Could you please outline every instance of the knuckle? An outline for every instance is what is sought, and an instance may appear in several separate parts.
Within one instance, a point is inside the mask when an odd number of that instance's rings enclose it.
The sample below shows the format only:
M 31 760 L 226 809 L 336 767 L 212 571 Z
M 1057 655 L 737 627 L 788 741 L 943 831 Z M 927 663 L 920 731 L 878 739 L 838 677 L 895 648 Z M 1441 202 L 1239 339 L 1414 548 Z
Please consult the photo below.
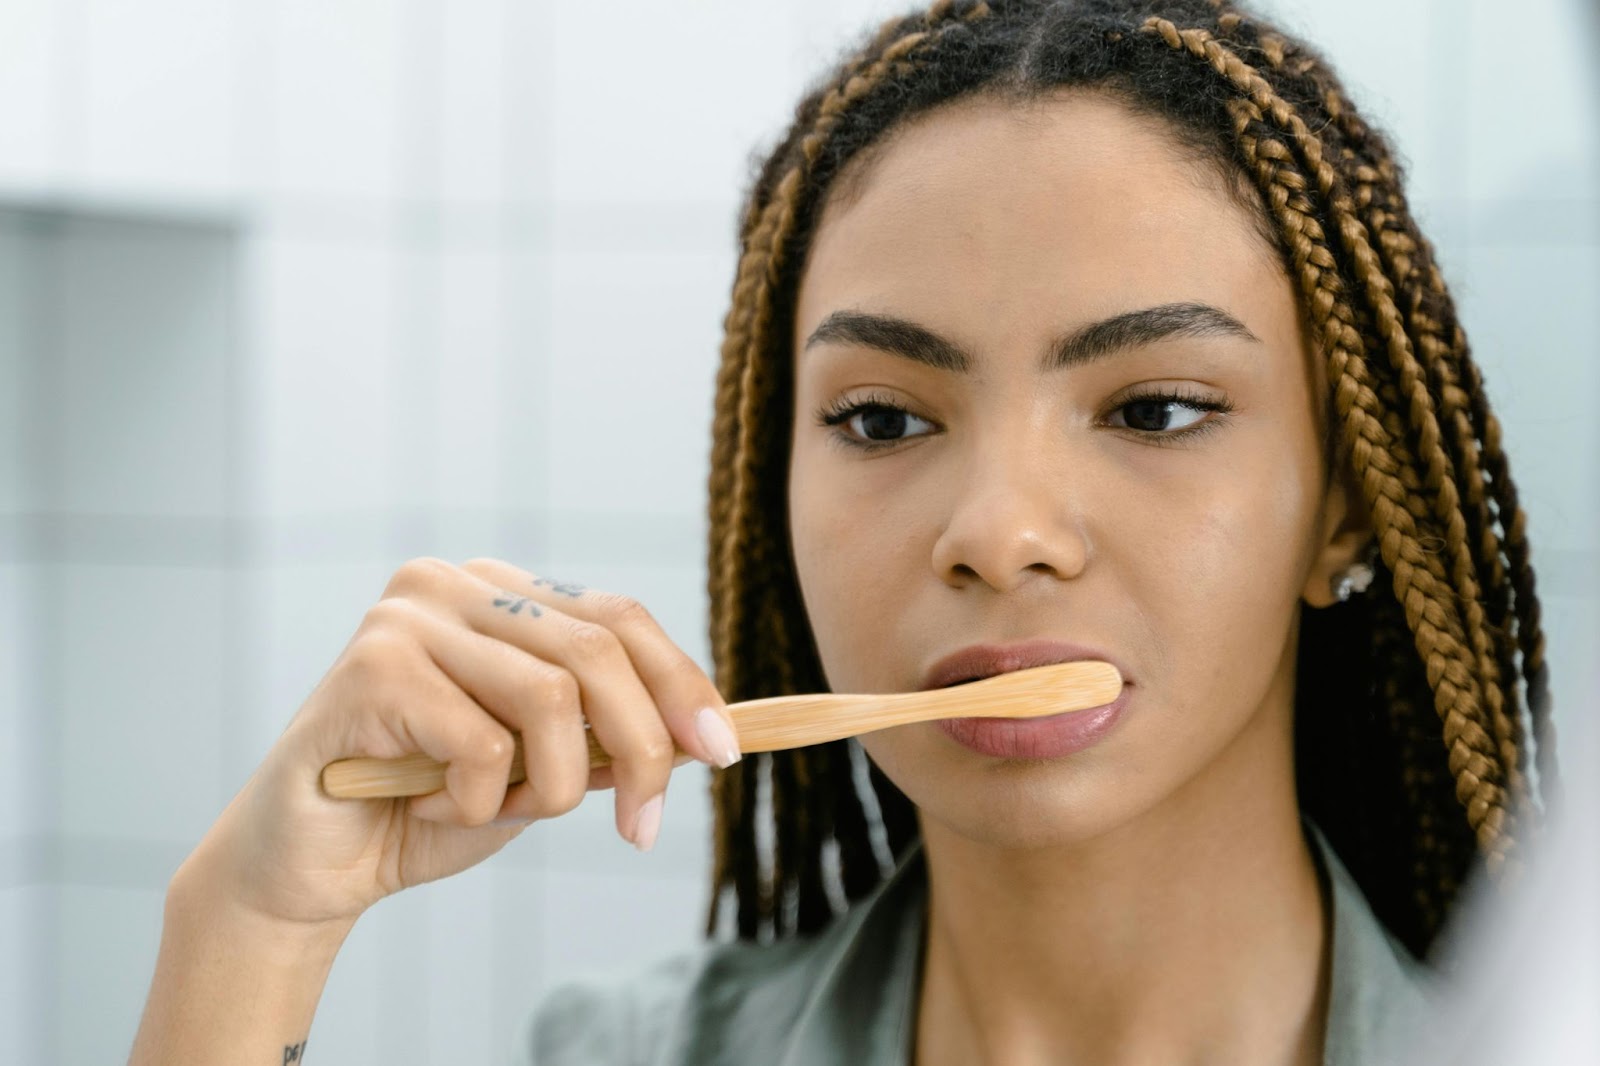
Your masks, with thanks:
M 655 730 L 640 739 L 629 754 L 636 760 L 651 763 L 670 762 L 677 751 L 670 735 L 663 730 Z
M 527 701 L 526 705 L 544 713 L 576 708 L 580 701 L 580 692 L 576 679 L 567 671 L 556 668 L 536 668 L 521 681 L 522 695 Z
M 567 644 L 576 658 L 590 663 L 608 659 L 621 651 L 620 643 L 615 635 L 605 626 L 574 619 L 567 632 Z
M 638 600 L 626 595 L 611 592 L 590 593 L 597 604 L 600 614 L 617 624 L 638 625 L 654 624 L 654 619 L 649 610 Z
M 578 807 L 585 795 L 585 789 L 582 783 L 575 780 L 566 780 L 547 773 L 534 790 L 539 811 L 543 817 L 556 817 L 569 813 Z
M 508 765 L 514 753 L 515 741 L 508 731 L 502 728 L 492 731 L 476 746 L 483 762 L 488 766 L 497 768 L 504 765 Z
M 395 570 L 385 590 L 385 597 L 402 596 L 439 587 L 454 568 L 446 561 L 432 556 L 424 556 L 408 560 Z
M 407 631 L 416 623 L 418 615 L 418 609 L 412 601 L 403 597 L 386 597 L 371 606 L 366 613 L 363 626 L 370 631 Z
M 461 565 L 461 569 L 471 573 L 478 574 L 488 571 L 497 571 L 506 565 L 502 561 L 489 557 L 478 556 L 468 560 Z

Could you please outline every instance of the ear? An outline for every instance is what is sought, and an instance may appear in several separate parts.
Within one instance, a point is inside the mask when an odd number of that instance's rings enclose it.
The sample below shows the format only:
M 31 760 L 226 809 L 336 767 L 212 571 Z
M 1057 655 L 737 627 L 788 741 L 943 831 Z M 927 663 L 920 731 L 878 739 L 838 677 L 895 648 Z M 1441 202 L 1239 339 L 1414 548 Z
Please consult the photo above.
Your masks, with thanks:
M 1310 607 L 1323 608 L 1339 602 L 1333 591 L 1334 582 L 1349 566 L 1362 560 L 1373 537 L 1371 516 L 1351 470 L 1341 462 L 1338 476 L 1331 478 L 1323 506 L 1318 551 L 1302 591 L 1302 598 Z

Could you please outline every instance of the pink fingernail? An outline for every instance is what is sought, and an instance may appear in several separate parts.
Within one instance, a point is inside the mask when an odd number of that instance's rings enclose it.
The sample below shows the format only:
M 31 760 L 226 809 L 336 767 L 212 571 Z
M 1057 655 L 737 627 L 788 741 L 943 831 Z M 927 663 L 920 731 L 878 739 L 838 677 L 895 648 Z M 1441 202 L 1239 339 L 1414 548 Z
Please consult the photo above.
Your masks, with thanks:
M 636 817 L 632 837 L 635 847 L 642 852 L 649 851 L 655 843 L 660 825 L 665 794 L 658 794 L 642 806 Z
M 741 759 L 736 736 L 721 714 L 708 706 L 697 712 L 695 720 L 696 729 L 702 743 L 717 765 L 723 769 Z

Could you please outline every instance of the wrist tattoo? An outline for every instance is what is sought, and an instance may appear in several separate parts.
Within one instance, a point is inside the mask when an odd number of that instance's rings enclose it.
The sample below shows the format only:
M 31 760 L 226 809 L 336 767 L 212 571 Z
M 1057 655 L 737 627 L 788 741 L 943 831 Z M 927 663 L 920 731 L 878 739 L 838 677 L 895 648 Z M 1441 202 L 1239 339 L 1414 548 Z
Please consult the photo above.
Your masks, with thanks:
M 302 1062 L 305 1050 L 308 1044 L 308 1040 L 292 1045 L 285 1045 L 283 1052 L 283 1066 L 293 1063 Z
M 525 606 L 530 617 L 539 617 L 542 613 L 542 608 L 534 601 L 526 597 L 513 596 L 504 598 L 494 598 L 493 605 L 498 608 L 507 608 L 511 614 L 517 614 Z
M 587 588 L 580 584 L 560 581 L 556 579 L 537 577 L 532 580 L 535 587 L 549 587 L 555 592 L 575 598 L 580 596 Z

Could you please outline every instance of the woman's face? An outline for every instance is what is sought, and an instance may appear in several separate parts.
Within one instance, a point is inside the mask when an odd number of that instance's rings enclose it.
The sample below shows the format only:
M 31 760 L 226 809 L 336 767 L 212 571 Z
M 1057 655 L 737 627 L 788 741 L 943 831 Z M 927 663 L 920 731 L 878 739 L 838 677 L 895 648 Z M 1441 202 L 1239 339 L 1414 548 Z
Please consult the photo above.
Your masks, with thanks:
M 861 738 L 870 756 L 924 813 L 968 837 L 1018 845 L 1088 838 L 1155 806 L 1238 755 L 1254 773 L 1288 773 L 1296 617 L 1302 597 L 1323 606 L 1331 573 L 1355 554 L 1341 482 L 1326 480 L 1321 446 L 1323 388 L 1301 331 L 1295 290 L 1244 209 L 1155 122 L 1100 94 L 1065 93 L 1030 108 L 983 98 L 940 109 L 899 130 L 863 168 L 849 195 L 826 206 L 799 291 L 794 338 L 797 404 L 789 482 L 792 545 L 805 604 L 831 689 L 867 692 L 920 690 L 936 662 L 965 646 L 1056 639 L 1094 648 L 1123 670 L 1126 702 L 1112 729 L 1090 746 L 1060 756 L 1012 758 L 972 750 L 932 723 L 889 729 Z

